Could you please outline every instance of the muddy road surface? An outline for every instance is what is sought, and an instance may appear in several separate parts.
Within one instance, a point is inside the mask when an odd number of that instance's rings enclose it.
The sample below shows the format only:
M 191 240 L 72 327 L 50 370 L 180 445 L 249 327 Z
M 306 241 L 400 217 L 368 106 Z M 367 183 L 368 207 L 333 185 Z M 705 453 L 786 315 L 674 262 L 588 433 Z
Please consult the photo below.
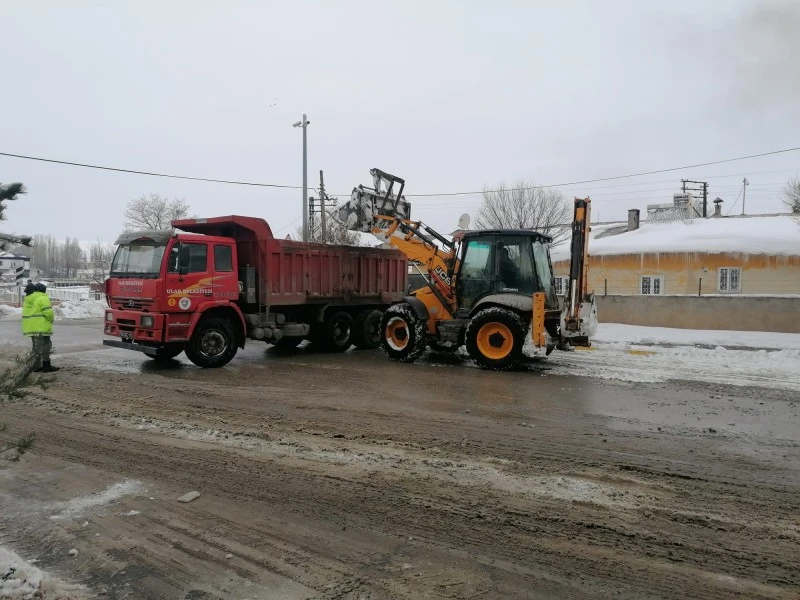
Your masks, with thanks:
M 223 370 L 200 370 L 182 358 L 162 368 L 136 353 L 99 348 L 99 323 L 64 323 L 56 333 L 54 361 L 63 367 L 52 386 L 2 408 L 3 440 L 35 432 L 35 447 L 17 462 L 0 462 L 0 543 L 66 581 L 87 586 L 87 597 L 204 600 L 220 599 L 619 598 L 799 598 L 800 590 L 800 418 L 796 391 L 673 380 L 660 383 L 633 383 L 557 373 L 558 354 L 519 373 L 487 373 L 448 356 L 430 355 L 415 365 L 391 363 L 380 351 L 318 354 L 308 347 L 285 353 L 255 343 Z M 21 346 L 2 346 L 0 357 L 6 363 Z M 201 495 L 187 504 L 176 499 L 193 490 Z M 0 323 L 4 340 L 17 333 L 6 323 Z

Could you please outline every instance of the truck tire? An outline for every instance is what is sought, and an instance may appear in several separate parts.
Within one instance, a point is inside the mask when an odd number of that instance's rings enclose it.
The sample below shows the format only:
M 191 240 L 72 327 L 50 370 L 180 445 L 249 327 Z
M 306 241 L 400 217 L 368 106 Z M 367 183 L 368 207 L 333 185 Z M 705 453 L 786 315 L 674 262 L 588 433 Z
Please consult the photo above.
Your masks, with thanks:
M 355 321 L 355 326 L 353 344 L 360 349 L 375 349 L 380 347 L 381 343 L 381 325 L 383 314 L 380 310 L 374 309 L 367 309 L 357 314 Z
M 274 342 L 274 346 L 282 350 L 288 350 L 296 348 L 304 339 L 303 337 L 291 336 L 293 337 L 284 337 L 276 342 Z
M 466 329 L 466 346 L 469 356 L 482 368 L 494 370 L 509 370 L 515 368 L 523 359 L 522 351 L 526 333 L 526 328 L 521 317 L 514 311 L 500 307 L 489 307 L 476 313 L 469 322 Z
M 235 336 L 232 327 L 226 319 L 213 317 L 204 319 L 197 325 L 191 338 L 185 347 L 185 353 L 192 363 L 203 368 L 216 368 L 224 366 L 236 355 L 237 349 Z
M 381 323 L 382 343 L 385 351 L 391 359 L 403 362 L 413 362 L 423 354 L 426 348 L 427 337 L 426 324 L 418 318 L 411 307 L 406 303 L 400 303 L 390 306 L 385 312 Z
M 354 322 L 352 317 L 346 312 L 340 311 L 329 314 L 325 319 L 323 323 L 314 336 L 314 340 L 324 352 L 343 352 L 349 349 L 353 342 Z
M 176 357 L 182 352 L 184 351 L 184 343 L 171 343 L 159 348 L 158 349 L 155 355 L 151 355 L 151 358 L 156 362 L 160 364 L 166 364 Z

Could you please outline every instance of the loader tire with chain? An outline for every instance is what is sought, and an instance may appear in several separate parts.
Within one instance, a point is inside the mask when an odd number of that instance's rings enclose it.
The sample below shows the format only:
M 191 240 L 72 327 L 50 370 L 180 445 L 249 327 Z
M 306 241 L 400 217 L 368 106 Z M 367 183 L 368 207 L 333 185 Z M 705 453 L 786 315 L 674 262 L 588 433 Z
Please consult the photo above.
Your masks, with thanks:
M 489 307 L 476 313 L 469 322 L 466 329 L 466 346 L 469 356 L 482 368 L 494 370 L 509 370 L 518 366 L 524 360 L 522 351 L 526 334 L 526 327 L 520 315 L 512 310 L 500 307 Z
M 381 324 L 382 344 L 389 357 L 402 362 L 413 362 L 423 354 L 426 348 L 427 338 L 426 323 L 418 318 L 408 303 L 400 303 L 391 306 L 385 311 Z

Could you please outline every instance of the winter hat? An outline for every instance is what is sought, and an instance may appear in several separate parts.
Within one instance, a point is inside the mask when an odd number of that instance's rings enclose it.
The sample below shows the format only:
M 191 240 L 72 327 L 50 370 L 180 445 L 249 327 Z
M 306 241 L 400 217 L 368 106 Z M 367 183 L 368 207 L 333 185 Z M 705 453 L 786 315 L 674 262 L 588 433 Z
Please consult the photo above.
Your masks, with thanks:
M 36 284 L 37 291 L 44 293 L 46 292 L 46 286 L 45 284 L 40 282 Z
M 37 291 L 37 287 L 36 284 L 31 281 L 28 281 L 28 282 L 24 289 L 24 294 L 29 295 Z

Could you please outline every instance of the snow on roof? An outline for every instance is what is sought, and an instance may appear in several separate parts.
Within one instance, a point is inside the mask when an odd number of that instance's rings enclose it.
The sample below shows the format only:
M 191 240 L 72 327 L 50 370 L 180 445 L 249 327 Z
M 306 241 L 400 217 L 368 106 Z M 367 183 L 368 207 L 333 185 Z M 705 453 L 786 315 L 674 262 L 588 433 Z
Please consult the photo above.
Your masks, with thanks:
M 592 225 L 589 244 L 589 256 L 600 256 L 648 253 L 689 252 L 760 254 L 765 255 L 789 255 L 800 256 L 800 217 L 788 215 L 713 218 L 697 218 L 690 221 L 658 222 L 642 221 L 638 230 L 626 231 L 626 222 Z M 551 250 L 552 261 L 569 260 L 569 244 L 564 244 Z M 623 229 L 618 234 L 613 229 Z
M 25 261 L 30 260 L 27 256 L 20 255 L 10 252 L 0 252 L 0 258 L 4 259 L 8 259 L 25 260 Z

